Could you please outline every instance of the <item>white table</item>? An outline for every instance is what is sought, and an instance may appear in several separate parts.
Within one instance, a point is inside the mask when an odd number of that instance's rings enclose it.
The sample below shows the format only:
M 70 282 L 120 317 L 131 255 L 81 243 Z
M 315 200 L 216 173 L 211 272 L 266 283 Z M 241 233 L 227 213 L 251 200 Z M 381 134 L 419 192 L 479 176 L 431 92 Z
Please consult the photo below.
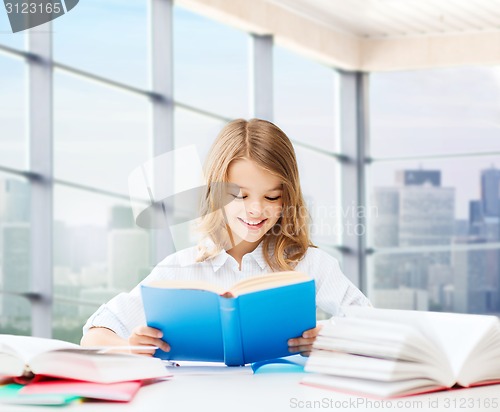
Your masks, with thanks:
M 208 375 L 193 375 L 179 374 L 168 380 L 143 387 L 131 403 L 119 403 L 91 402 L 55 408 L 0 405 L 0 411 L 24 412 L 69 411 L 87 412 L 133 411 L 142 412 L 197 411 L 237 412 L 256 411 L 309 411 L 313 410 L 338 411 L 415 411 L 423 412 L 460 411 L 484 411 L 491 412 L 500 410 L 500 385 L 495 385 L 434 393 L 390 400 L 381 400 L 369 399 L 359 396 L 351 396 L 337 392 L 310 387 L 299 383 L 304 373 L 274 373 L 240 374 L 219 373 Z

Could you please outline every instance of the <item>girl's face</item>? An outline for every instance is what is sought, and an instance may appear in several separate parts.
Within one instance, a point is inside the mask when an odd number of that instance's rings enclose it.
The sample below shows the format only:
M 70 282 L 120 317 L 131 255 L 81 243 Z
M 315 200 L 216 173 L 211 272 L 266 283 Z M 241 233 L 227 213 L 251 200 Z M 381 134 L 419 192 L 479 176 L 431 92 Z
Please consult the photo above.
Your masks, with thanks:
M 239 243 L 243 241 L 250 242 L 258 242 L 276 223 L 280 218 L 283 204 L 282 197 L 282 183 L 280 179 L 259 166 L 254 161 L 247 159 L 240 159 L 231 163 L 228 171 L 229 183 L 227 191 L 230 201 L 224 207 L 227 223 L 231 230 L 235 242 Z

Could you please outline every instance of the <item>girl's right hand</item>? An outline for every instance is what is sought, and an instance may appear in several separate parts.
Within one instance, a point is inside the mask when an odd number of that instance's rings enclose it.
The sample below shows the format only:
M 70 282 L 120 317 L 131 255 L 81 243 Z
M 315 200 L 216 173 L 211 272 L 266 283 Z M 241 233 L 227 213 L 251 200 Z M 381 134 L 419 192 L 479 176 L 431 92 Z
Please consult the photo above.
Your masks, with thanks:
M 163 335 L 161 331 L 157 329 L 146 326 L 139 326 L 134 329 L 132 333 L 128 339 L 128 344 L 132 346 L 153 346 L 158 347 L 162 350 L 166 352 L 170 351 L 170 346 L 166 342 L 161 339 Z M 131 350 L 132 353 L 150 356 L 154 354 L 156 349 L 152 348 L 151 350 L 146 349 L 136 350 Z

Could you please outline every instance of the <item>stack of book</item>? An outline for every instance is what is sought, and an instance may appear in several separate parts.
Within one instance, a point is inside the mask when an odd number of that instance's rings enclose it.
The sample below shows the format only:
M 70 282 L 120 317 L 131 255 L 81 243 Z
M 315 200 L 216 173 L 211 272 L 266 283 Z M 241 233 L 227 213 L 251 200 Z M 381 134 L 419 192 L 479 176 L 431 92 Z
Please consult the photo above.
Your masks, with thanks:
M 346 316 L 324 326 L 314 344 L 312 353 L 305 366 L 305 371 L 312 372 L 303 379 L 304 384 L 351 393 L 385 397 L 396 397 L 447 389 L 454 386 L 467 387 L 496 383 L 500 383 L 500 320 L 495 316 L 413 311 L 350 307 L 346 311 Z
M 160 359 L 125 353 L 111 353 L 108 348 L 83 348 L 78 345 L 58 340 L 38 338 L 26 336 L 0 335 L 0 384 L 0 403 L 27 404 L 61 405 L 85 398 L 125 402 L 131 400 L 142 385 L 152 380 L 171 376 Z

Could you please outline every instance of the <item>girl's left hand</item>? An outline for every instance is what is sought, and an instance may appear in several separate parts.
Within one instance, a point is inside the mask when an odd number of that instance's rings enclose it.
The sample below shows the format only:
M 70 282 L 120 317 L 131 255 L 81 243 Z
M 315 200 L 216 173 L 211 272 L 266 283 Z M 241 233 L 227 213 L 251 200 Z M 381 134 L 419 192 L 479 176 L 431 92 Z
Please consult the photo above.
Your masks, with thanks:
M 319 325 L 314 328 L 307 330 L 303 332 L 302 336 L 288 340 L 289 351 L 292 353 L 300 352 L 301 356 L 309 356 L 312 348 L 312 345 L 323 325 Z

